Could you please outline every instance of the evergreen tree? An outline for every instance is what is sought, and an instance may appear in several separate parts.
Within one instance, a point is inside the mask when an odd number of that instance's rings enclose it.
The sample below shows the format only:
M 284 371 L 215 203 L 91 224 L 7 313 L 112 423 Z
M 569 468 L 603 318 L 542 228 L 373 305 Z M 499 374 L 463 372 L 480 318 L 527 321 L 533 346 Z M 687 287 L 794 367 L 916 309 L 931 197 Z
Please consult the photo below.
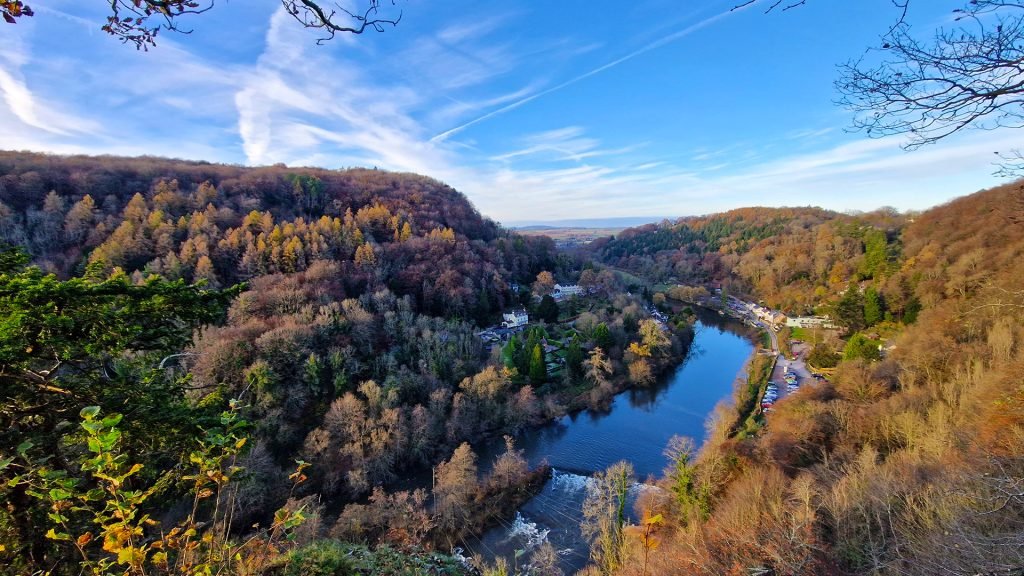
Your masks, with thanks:
M 548 378 L 543 348 L 539 343 L 533 347 L 530 359 L 529 372 L 530 380 L 535 384 L 540 384 L 545 382 Z
M 881 321 L 884 316 L 884 304 L 880 295 L 874 287 L 868 287 L 864 293 L 864 318 L 866 326 L 871 326 Z
M 481 287 L 476 306 L 476 316 L 477 320 L 480 325 L 487 325 L 490 319 L 491 309 L 491 305 L 489 293 L 486 287 Z
M 508 368 L 517 368 L 519 361 L 520 352 L 522 347 L 517 336 L 513 333 L 510 337 L 506 345 L 502 349 L 502 358 L 504 365 Z
M 861 333 L 857 333 L 850 338 L 845 347 L 843 353 L 843 360 L 863 359 L 869 361 L 878 360 L 880 357 L 879 342 L 871 340 Z
M 613 342 L 609 328 L 606 323 L 602 322 L 595 327 L 594 331 L 593 340 L 597 346 L 603 349 L 608 349 L 612 346 Z
M 855 285 L 850 285 L 836 305 L 836 315 L 840 323 L 848 328 L 851 333 L 859 331 L 865 327 L 863 296 L 859 291 Z
M 576 376 L 581 374 L 585 357 L 578 337 L 574 335 L 567 348 L 565 357 L 567 370 L 571 375 Z
M 871 228 L 864 233 L 863 241 L 864 247 L 864 257 L 859 270 L 862 277 L 869 278 L 873 278 L 883 273 L 887 264 L 888 258 L 888 247 L 887 238 L 885 232 L 874 228 Z
M 559 312 L 559 308 L 553 297 L 549 295 L 545 295 L 541 300 L 535 311 L 538 318 L 548 323 L 556 323 L 558 320 Z

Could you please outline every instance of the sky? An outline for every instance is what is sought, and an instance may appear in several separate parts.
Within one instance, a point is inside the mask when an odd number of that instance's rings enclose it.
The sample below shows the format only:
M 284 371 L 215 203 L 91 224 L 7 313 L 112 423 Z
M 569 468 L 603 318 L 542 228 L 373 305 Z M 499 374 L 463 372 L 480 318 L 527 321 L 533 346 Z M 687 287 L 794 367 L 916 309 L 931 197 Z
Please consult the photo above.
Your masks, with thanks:
M 820 206 L 836 210 L 921 209 L 1003 182 L 994 176 L 994 152 L 1020 146 L 1014 129 L 968 132 L 908 153 L 900 137 L 876 139 L 848 131 L 852 114 L 835 104 L 837 65 L 861 56 L 897 17 L 890 0 L 812 1 L 797 9 L 766 14 L 767 0 L 734 12 L 735 0 L 564 0 L 396 0 L 402 22 L 380 34 L 341 35 L 318 46 L 316 32 L 301 28 L 274 0 L 219 1 L 211 11 L 182 22 L 191 34 L 161 33 L 157 46 L 144 53 L 99 31 L 110 4 L 97 0 L 35 0 L 36 17 L 0 27 L 0 148 L 64 153 L 150 155 L 247 165 L 283 164 L 332 168 L 363 166 L 429 175 L 464 192 L 483 214 L 509 225 L 582 218 L 669 217 L 710 213 L 745 206 Z M 915 4 L 909 20 L 922 35 L 946 24 L 961 0 L 930 0 Z

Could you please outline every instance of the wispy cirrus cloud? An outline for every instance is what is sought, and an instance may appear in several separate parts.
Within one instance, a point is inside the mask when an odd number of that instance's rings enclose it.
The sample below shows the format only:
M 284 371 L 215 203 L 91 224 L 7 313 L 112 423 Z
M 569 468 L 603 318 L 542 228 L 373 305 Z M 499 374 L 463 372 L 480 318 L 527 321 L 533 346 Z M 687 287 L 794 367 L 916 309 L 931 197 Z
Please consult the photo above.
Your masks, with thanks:
M 440 142 L 470 127 L 502 114 L 512 111 L 533 101 L 561 90 L 604 72 L 652 51 L 686 37 L 731 15 L 747 9 L 749 5 L 738 9 L 729 9 L 653 41 L 625 55 L 569 79 L 554 86 L 506 105 L 446 130 L 432 137 L 431 141 Z
M 7 107 L 7 111 L 12 118 L 4 130 L 0 128 L 0 133 L 14 138 L 14 133 L 23 132 L 27 128 L 55 135 L 67 136 L 75 132 L 81 132 L 95 128 L 95 124 L 63 112 L 29 89 L 22 70 L 32 59 L 24 42 L 17 37 L 5 42 L 4 50 L 0 50 L 0 92 Z
M 551 162 L 565 161 L 580 162 L 593 158 L 625 154 L 637 150 L 641 145 L 633 145 L 615 149 L 601 148 L 598 140 L 584 136 L 585 130 L 577 125 L 526 136 L 522 140 L 524 147 L 514 150 L 491 156 L 490 160 L 501 161 L 506 161 L 518 158 L 540 156 Z

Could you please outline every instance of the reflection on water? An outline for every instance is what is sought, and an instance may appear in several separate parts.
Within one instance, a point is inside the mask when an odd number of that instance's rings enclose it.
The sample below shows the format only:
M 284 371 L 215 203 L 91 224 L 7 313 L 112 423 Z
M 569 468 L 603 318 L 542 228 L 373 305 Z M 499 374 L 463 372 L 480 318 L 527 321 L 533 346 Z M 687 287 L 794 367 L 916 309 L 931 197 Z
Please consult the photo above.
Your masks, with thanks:
M 555 468 L 553 476 L 540 494 L 522 507 L 516 514 L 476 540 L 467 543 L 470 552 L 492 560 L 498 556 L 508 557 L 511 566 L 515 550 L 531 550 L 544 541 L 549 541 L 559 553 L 563 570 L 571 574 L 587 563 L 588 548 L 580 533 L 581 510 L 590 474 L 621 460 L 631 461 L 639 479 L 659 476 L 667 463 L 663 451 L 671 437 L 678 434 L 691 437 L 699 444 L 704 441 L 706 420 L 718 402 L 730 399 L 735 378 L 754 348 L 744 325 L 710 314 L 699 314 L 693 344 L 685 362 L 650 388 L 627 391 L 617 396 L 607 411 L 587 411 L 565 417 L 551 425 L 527 431 L 517 437 L 517 444 L 533 466 L 545 460 Z M 482 467 L 488 465 L 503 448 L 503 443 L 495 440 L 478 447 Z M 638 485 L 630 492 L 634 498 L 644 485 Z

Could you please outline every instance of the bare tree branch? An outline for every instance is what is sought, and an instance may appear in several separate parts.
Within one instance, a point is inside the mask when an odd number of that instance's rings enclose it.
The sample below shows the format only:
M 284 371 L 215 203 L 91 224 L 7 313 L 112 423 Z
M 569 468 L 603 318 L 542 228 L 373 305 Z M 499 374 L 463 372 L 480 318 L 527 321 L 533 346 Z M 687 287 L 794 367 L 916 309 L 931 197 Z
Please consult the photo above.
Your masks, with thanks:
M 369 4 L 363 12 L 359 13 L 353 12 L 335 3 L 332 8 L 311 0 L 281 0 L 283 5 L 290 15 L 305 27 L 324 31 L 325 36 L 317 40 L 318 44 L 334 38 L 337 33 L 361 34 L 369 28 L 382 33 L 387 25 L 395 26 L 400 22 L 402 15 L 401 11 L 395 17 L 387 17 L 381 14 L 381 5 L 380 0 L 369 0 Z M 394 0 L 390 4 L 395 5 Z
M 930 41 L 921 41 L 913 34 L 909 25 L 902 21 L 882 38 L 881 48 L 868 50 L 862 59 L 843 65 L 836 87 L 841 94 L 840 103 L 855 112 L 853 128 L 877 137 L 899 134 L 909 136 L 908 150 L 932 143 L 968 128 L 1024 127 L 1024 0 L 972 0 L 966 7 L 955 11 L 957 26 L 949 30 L 939 30 Z
M 101 29 L 125 43 L 135 45 L 136 49 L 147 50 L 156 44 L 156 38 L 161 30 L 189 34 L 193 30 L 181 27 L 181 17 L 201 14 L 213 8 L 216 0 L 103 0 L 110 5 L 111 12 Z M 349 10 L 334 2 L 315 0 L 280 0 L 281 4 L 290 15 L 306 28 L 323 31 L 325 35 L 317 40 L 318 44 L 333 38 L 339 33 L 361 34 L 367 30 L 384 31 L 387 26 L 396 26 L 402 18 L 401 10 L 394 14 L 385 13 L 381 0 L 365 0 L 367 7 L 358 11 Z M 16 23 L 18 18 L 34 16 L 34 11 L 21 0 L 0 0 L 0 16 L 9 23 Z M 389 0 L 386 5 L 394 7 L 397 0 Z

